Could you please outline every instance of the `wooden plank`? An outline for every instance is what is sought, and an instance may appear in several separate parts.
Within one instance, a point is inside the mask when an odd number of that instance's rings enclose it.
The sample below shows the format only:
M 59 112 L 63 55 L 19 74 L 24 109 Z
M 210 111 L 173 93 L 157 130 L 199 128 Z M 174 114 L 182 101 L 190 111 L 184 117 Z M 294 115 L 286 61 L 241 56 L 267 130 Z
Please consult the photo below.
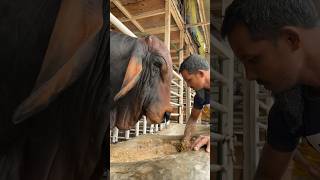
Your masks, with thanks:
M 161 34 L 165 33 L 165 30 L 166 26 L 159 26 L 161 27 L 149 28 L 144 30 L 144 33 L 149 34 L 154 34 L 152 35 Z M 179 29 L 177 26 L 173 25 L 170 26 L 170 31 L 178 31 Z
M 142 19 L 155 16 L 161 15 L 165 14 L 165 9 L 161 8 L 163 9 L 159 9 L 145 12 L 135 15 L 131 15 L 133 16 L 130 18 L 120 18 L 119 20 L 122 22 L 127 22 L 129 21 Z
M 232 56 L 229 61 L 223 61 L 222 64 L 222 73 L 228 80 L 228 86 L 223 86 L 222 89 L 222 104 L 226 106 L 228 111 L 228 113 L 224 114 L 222 114 L 222 125 L 223 123 L 222 133 L 227 136 L 232 137 L 233 137 L 233 116 L 234 118 L 233 110 L 234 112 L 233 106 L 234 108 L 233 96 L 234 68 L 234 60 L 233 56 Z M 233 177 L 233 156 L 234 154 L 229 155 L 230 153 L 230 149 L 233 149 L 233 142 L 228 145 L 225 143 L 223 143 L 223 164 L 225 168 L 226 166 L 226 172 L 223 177 L 223 180 L 235 179 Z
M 186 26 L 187 28 L 192 27 L 203 26 L 207 26 L 211 24 L 208 22 L 200 22 L 202 23 L 188 24 Z
M 211 39 L 210 41 L 213 45 L 213 47 L 217 48 L 224 56 L 233 61 L 233 56 L 234 58 L 232 50 L 225 45 L 215 37 L 211 34 Z
M 193 42 L 189 32 L 186 30 L 184 25 L 185 23 L 182 18 L 176 5 L 173 1 L 174 0 L 169 0 L 173 2 L 171 3 L 172 7 L 171 11 L 173 18 L 179 29 L 184 31 L 186 35 L 185 36 L 185 41 L 187 45 L 190 44 L 190 45 L 194 44 L 191 42 Z M 194 53 L 196 51 L 195 48 L 196 47 L 191 46 L 187 47 L 190 48 L 190 52 Z
M 173 17 L 175 22 L 179 28 L 180 30 L 184 30 L 184 24 L 185 24 L 182 17 L 181 18 L 181 14 L 179 12 L 178 8 L 172 0 L 168 0 L 172 3 L 170 3 L 171 9 L 170 13 L 171 13 Z
M 171 7 L 170 8 L 171 4 L 170 6 L 171 2 L 171 0 L 166 0 L 165 3 L 165 41 L 164 39 L 165 44 L 169 50 L 170 52 L 170 37 L 171 29 L 170 31 L 171 25 L 171 15 L 170 11 Z
M 139 30 L 139 31 L 144 32 L 144 30 L 142 26 L 134 19 L 131 18 L 133 17 L 129 11 L 123 6 L 119 0 L 111 0 L 114 4 L 127 18 L 132 19 L 131 21 Z
M 203 0 L 197 0 L 199 11 L 200 19 L 200 23 L 202 23 L 206 22 L 205 12 L 204 9 Z M 201 25 L 202 28 L 204 33 L 205 41 L 207 45 L 208 46 L 210 45 L 209 39 L 209 35 L 207 26 L 203 25 Z M 210 49 L 210 47 L 205 47 L 209 49 Z
M 230 85 L 228 79 L 225 77 L 220 73 L 215 70 L 212 70 L 213 75 L 213 79 L 218 80 L 218 81 L 223 83 L 225 85 L 229 86 Z

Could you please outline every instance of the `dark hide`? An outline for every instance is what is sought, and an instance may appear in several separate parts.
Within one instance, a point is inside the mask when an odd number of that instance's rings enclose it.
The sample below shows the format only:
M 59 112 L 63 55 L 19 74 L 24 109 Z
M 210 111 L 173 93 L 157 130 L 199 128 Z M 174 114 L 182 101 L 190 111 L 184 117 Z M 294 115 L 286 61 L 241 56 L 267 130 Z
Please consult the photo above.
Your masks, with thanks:
M 106 24 L 102 29 L 102 8 L 102 1 L 86 0 L 52 0 L 44 1 L 36 0 L 31 2 L 19 0 L 0 1 L 1 8 L 0 31 L 2 42 L 6 45 L 1 50 L 0 117 L 0 180 L 96 180 L 102 178 L 103 164 L 102 149 L 104 140 L 104 147 L 106 152 L 107 142 L 106 134 L 108 125 L 108 84 L 109 66 L 106 52 L 109 48 L 109 36 Z
M 142 115 L 147 115 L 152 122 L 156 123 L 160 123 L 165 112 L 170 109 L 170 87 L 172 75 L 172 64 L 168 49 L 163 44 L 161 41 L 154 37 L 139 38 L 139 39 L 130 37 L 126 35 L 114 32 L 111 32 L 110 46 L 110 61 L 111 65 L 110 86 L 110 97 L 116 97 L 122 89 L 125 89 L 123 84 L 131 84 L 129 82 L 125 83 L 126 75 L 130 66 L 132 58 L 135 62 L 136 67 L 133 70 L 132 76 L 131 81 L 135 81 L 133 87 L 128 91 L 119 98 L 114 98 L 109 100 L 112 102 L 110 115 L 111 123 L 111 128 L 115 126 L 121 129 L 128 129 L 136 123 Z M 138 73 L 141 67 L 142 67 L 141 73 Z M 153 117 L 154 114 L 158 115 L 157 117 Z

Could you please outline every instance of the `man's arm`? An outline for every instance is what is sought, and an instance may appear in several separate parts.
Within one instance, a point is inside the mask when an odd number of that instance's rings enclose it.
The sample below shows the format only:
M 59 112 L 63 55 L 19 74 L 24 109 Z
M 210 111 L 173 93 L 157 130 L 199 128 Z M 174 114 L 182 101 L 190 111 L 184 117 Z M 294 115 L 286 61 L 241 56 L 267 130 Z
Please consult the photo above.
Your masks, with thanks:
M 293 154 L 293 152 L 282 152 L 277 150 L 273 148 L 268 144 L 266 144 L 263 149 L 262 155 L 260 159 L 257 171 L 256 170 L 255 180 L 280 180 L 286 170 L 291 159 Z
M 304 158 L 300 151 L 297 148 L 296 151 L 294 153 L 293 159 L 298 163 L 303 166 L 306 171 L 307 169 L 307 171 L 310 175 L 316 179 L 320 179 L 320 167 L 318 167 L 309 162 L 308 161 L 308 160 Z
M 210 136 L 208 135 L 201 135 L 196 139 L 194 143 L 190 145 L 190 140 L 194 132 L 196 127 L 196 123 L 202 110 L 194 108 L 192 108 L 192 111 L 187 123 L 186 126 L 184 134 L 183 143 L 185 147 L 190 147 L 190 148 L 195 150 L 199 150 L 202 146 L 207 145 L 206 151 L 209 152 L 210 152 Z
M 190 145 L 190 140 L 192 136 L 193 132 L 194 133 L 197 120 L 198 119 L 201 112 L 201 109 L 197 109 L 193 107 L 191 113 L 191 114 L 186 124 L 185 130 L 184 133 L 183 143 L 189 147 Z

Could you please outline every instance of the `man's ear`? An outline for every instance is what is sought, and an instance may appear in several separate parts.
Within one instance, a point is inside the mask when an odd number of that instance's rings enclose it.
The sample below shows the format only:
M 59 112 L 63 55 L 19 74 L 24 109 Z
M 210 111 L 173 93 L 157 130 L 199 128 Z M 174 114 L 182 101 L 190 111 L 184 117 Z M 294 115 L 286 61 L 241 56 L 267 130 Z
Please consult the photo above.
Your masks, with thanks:
M 295 27 L 289 26 L 284 26 L 280 31 L 280 38 L 283 38 L 285 41 L 289 46 L 292 51 L 294 51 L 300 48 L 301 38 L 301 33 L 299 29 Z
M 204 77 L 205 74 L 203 70 L 198 70 L 197 73 L 201 76 L 199 77 Z

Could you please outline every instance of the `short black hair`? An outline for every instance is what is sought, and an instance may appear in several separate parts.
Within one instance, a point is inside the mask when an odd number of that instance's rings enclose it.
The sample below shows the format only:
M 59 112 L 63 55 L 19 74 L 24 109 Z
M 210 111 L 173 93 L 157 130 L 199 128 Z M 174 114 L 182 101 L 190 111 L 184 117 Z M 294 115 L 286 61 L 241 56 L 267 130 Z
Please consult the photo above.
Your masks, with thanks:
M 251 38 L 256 40 L 259 39 L 275 39 L 278 37 L 280 29 L 285 26 L 296 26 L 305 28 L 309 28 L 316 27 L 318 22 L 319 16 L 319 0 L 234 0 L 230 6 L 226 10 L 221 30 L 221 34 L 223 38 L 224 38 L 230 34 L 236 25 L 243 24 L 248 28 Z
M 202 57 L 201 56 L 196 54 L 192 54 L 184 60 L 181 64 L 179 69 L 179 73 L 180 73 L 184 70 L 187 70 L 190 74 L 194 73 L 199 70 L 209 70 L 209 65 L 207 61 Z

